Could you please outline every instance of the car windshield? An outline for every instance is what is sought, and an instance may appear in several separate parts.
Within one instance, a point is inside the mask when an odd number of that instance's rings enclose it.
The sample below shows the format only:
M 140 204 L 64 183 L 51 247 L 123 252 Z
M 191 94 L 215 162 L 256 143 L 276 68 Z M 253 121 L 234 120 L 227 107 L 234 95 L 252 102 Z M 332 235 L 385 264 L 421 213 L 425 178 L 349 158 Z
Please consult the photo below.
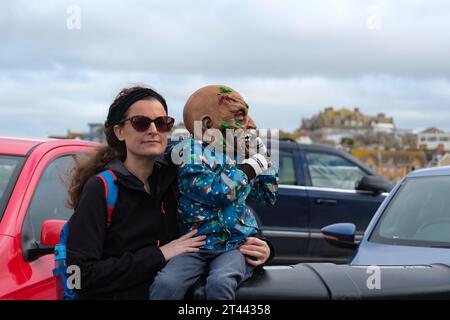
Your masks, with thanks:
M 22 161 L 23 157 L 0 155 L 0 221 L 6 206 L 11 192 L 18 174 L 19 168 Z
M 370 241 L 389 244 L 431 247 L 450 247 L 450 176 L 440 176 L 438 177 L 424 177 L 410 178 L 405 180 L 384 212 L 369 240 Z

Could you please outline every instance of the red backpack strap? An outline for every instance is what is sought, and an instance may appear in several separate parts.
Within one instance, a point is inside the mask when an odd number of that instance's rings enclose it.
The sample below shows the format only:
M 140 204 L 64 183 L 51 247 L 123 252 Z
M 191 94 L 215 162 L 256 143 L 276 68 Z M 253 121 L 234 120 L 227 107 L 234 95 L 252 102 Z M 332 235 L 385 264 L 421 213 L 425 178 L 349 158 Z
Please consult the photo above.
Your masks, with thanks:
M 112 215 L 115 205 L 117 201 L 118 191 L 117 182 L 117 178 L 112 170 L 106 170 L 97 175 L 102 181 L 104 185 L 105 191 L 105 197 L 107 209 L 107 227 L 109 228 L 111 224 Z

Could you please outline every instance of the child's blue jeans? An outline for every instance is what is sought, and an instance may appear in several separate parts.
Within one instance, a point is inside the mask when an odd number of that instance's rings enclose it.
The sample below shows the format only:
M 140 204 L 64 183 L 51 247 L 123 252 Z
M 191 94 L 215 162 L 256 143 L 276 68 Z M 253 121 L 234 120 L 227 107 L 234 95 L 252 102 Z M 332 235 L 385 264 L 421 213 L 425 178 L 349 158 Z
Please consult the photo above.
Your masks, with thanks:
M 159 272 L 150 288 L 150 300 L 179 300 L 183 299 L 186 293 L 195 282 L 204 274 L 208 274 L 205 287 L 206 298 L 212 300 L 234 300 L 237 287 L 243 282 L 252 276 L 254 268 L 246 263 L 244 255 L 236 249 L 229 251 L 216 251 L 202 250 L 196 253 L 187 253 L 181 254 L 171 259 L 163 269 Z

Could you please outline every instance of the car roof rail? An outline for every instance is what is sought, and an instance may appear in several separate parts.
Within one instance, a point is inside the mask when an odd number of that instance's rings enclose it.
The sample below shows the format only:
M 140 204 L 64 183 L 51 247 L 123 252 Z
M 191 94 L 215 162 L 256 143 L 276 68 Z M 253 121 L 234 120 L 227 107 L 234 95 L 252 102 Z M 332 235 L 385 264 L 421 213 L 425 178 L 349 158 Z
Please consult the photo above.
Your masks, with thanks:
M 286 137 L 282 137 L 284 138 L 279 138 L 280 141 L 284 141 L 297 143 L 294 139 Z

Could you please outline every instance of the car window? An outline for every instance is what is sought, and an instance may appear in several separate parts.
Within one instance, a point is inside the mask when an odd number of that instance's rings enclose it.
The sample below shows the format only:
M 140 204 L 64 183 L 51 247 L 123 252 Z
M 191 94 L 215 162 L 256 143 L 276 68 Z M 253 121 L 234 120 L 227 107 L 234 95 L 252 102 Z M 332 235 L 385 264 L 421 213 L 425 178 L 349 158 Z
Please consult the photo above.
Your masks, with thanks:
M 291 185 L 296 185 L 296 177 L 295 162 L 293 153 L 290 152 L 280 151 L 278 160 L 279 164 L 278 171 L 279 169 L 279 174 L 280 184 Z
M 27 224 L 31 229 L 31 234 L 27 236 L 38 242 L 40 238 L 42 224 L 45 220 L 56 219 L 67 220 L 73 214 L 73 209 L 68 209 L 67 204 L 68 194 L 65 182 L 68 178 L 70 171 L 74 164 L 74 155 L 68 155 L 57 158 L 48 164 L 40 178 L 35 191 L 31 202 L 27 212 Z
M 387 208 L 385 210 L 376 228 L 371 236 L 370 241 L 392 244 L 423 246 L 450 246 L 450 198 L 448 194 L 450 183 L 450 177 L 432 177 L 410 178 L 404 181 Z
M 306 155 L 307 163 L 312 185 L 314 187 L 346 189 L 355 189 L 357 184 L 365 174 L 357 165 L 339 156 L 322 153 L 307 152 Z
M 4 155 L 0 155 L 0 221 L 8 201 L 13 187 L 17 178 L 19 167 L 23 160 L 23 157 L 10 156 Z

